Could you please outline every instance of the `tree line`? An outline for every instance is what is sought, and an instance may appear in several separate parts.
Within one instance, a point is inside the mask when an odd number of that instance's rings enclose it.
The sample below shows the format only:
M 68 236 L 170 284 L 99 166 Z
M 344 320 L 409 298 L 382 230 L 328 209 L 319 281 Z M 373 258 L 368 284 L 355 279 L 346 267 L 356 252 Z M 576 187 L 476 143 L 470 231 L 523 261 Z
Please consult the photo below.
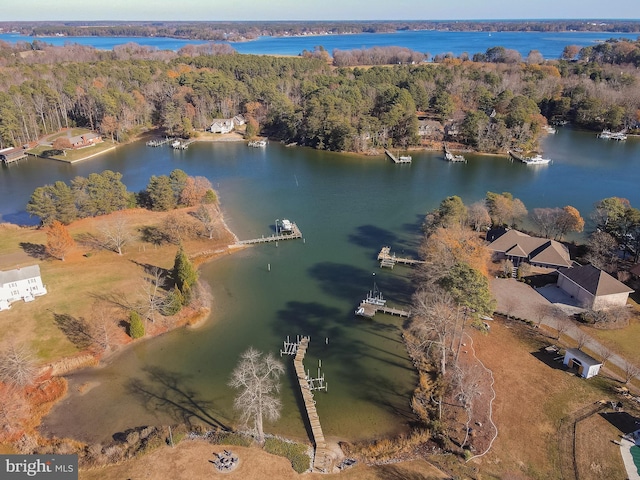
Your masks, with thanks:
M 78 219 L 105 215 L 129 208 L 140 207 L 158 211 L 166 211 L 180 207 L 201 206 L 206 209 L 206 205 L 216 205 L 218 201 L 217 194 L 213 189 L 209 180 L 203 177 L 191 177 L 179 169 L 175 169 L 168 175 L 152 176 L 146 188 L 138 193 L 129 192 L 121 180 L 123 174 L 108 170 L 98 173 L 93 173 L 86 177 L 77 176 L 68 184 L 62 181 L 36 188 L 32 194 L 26 208 L 30 215 L 39 217 L 42 225 L 48 226 L 56 221 L 66 225 Z
M 636 126 L 640 113 L 640 91 L 637 87 L 638 74 L 635 68 L 596 62 L 593 58 L 547 62 L 532 53 L 524 62 L 500 46 L 483 52 L 482 62 L 462 58 L 441 57 L 438 64 L 419 63 L 367 68 L 330 68 L 321 49 L 301 58 L 286 58 L 240 55 L 207 47 L 186 49 L 181 56 L 173 52 L 160 52 L 130 45 L 105 53 L 81 46 L 47 47 L 23 57 L 17 47 L 0 46 L 0 140 L 0 146 L 23 145 L 62 128 L 79 126 L 97 130 L 121 142 L 143 129 L 160 126 L 170 135 L 190 136 L 209 127 L 214 119 L 244 114 L 255 131 L 283 141 L 327 150 L 365 152 L 381 148 L 402 148 L 420 144 L 418 114 L 439 122 L 450 131 L 450 139 L 487 153 L 516 148 L 534 150 L 547 122 L 565 120 L 593 129 L 617 129 Z M 411 59 L 408 52 L 389 50 L 392 59 Z M 343 55 L 354 57 L 369 52 L 359 51 Z

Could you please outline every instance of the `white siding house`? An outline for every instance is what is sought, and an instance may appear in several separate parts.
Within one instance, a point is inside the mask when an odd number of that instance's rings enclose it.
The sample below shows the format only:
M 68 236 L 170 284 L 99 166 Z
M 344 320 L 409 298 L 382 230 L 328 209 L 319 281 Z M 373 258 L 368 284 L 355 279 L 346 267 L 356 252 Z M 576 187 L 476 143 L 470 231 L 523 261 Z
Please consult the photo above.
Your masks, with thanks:
M 7 271 L 0 271 L 0 311 L 5 310 L 10 308 L 12 303 L 21 299 L 27 302 L 33 301 L 36 296 L 45 295 L 47 291 L 42 282 L 38 264 Z
M 215 119 L 210 127 L 210 131 L 213 133 L 218 133 L 225 134 L 231 132 L 234 128 L 234 123 L 233 119 Z
M 598 374 L 602 363 L 583 352 L 578 349 L 567 349 L 564 357 L 563 364 L 568 366 L 569 369 L 573 368 L 577 368 L 578 374 L 582 377 L 587 379 Z

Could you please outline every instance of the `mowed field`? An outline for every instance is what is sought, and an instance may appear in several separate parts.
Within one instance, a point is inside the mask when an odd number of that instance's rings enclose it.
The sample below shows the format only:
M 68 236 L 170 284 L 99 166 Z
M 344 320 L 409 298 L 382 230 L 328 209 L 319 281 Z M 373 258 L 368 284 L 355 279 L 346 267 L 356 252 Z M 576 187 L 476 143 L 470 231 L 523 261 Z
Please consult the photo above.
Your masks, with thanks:
M 140 230 L 144 227 L 159 226 L 169 213 L 135 209 L 113 214 L 124 216 L 132 239 L 123 249 L 123 255 L 101 248 L 96 240 L 100 235 L 101 225 L 112 220 L 113 215 L 80 220 L 67 227 L 77 243 L 63 261 L 43 255 L 47 239 L 45 230 L 35 228 L 22 228 L 6 224 L 0 225 L 0 271 L 36 264 L 40 265 L 42 279 L 49 293 L 29 303 L 13 302 L 11 310 L 0 312 L 0 348 L 10 342 L 28 345 L 40 361 L 46 362 L 78 353 L 78 348 L 65 335 L 56 322 L 56 316 L 66 315 L 91 321 L 98 304 L 105 305 L 116 327 L 114 333 L 123 342 L 127 341 L 125 330 L 119 323 L 128 317 L 127 305 L 141 304 L 145 294 L 145 269 L 152 267 L 171 270 L 177 249 L 177 245 L 166 243 L 160 246 L 143 241 Z M 207 252 L 209 257 L 216 251 L 226 252 L 226 246 L 234 241 L 230 235 L 224 234 L 214 241 L 204 237 L 183 242 L 189 255 Z M 150 328 L 165 329 L 169 326 L 160 319 Z M 170 214 L 188 216 L 188 210 L 178 210 Z

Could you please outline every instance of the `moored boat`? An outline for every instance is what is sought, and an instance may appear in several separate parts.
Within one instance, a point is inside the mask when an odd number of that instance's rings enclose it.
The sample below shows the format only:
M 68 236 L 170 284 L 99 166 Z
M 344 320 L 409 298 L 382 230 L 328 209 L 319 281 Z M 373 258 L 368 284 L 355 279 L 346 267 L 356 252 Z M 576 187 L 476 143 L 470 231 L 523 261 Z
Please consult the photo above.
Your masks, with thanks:
M 528 165 L 545 165 L 550 163 L 552 159 L 544 158 L 539 154 L 532 157 L 526 157 L 522 159 L 522 162 Z

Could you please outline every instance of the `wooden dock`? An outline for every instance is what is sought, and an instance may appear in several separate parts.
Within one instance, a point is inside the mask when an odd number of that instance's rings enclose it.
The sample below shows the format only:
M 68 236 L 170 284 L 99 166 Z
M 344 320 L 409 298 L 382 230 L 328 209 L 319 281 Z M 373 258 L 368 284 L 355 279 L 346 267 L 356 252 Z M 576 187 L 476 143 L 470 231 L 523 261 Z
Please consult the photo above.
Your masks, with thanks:
M 459 162 L 466 163 L 466 160 L 464 156 L 460 155 L 455 155 L 450 152 L 448 148 L 446 143 L 443 143 L 443 149 L 445 161 L 446 160 L 450 162 Z
M 404 310 L 386 306 L 387 305 L 378 305 L 369 303 L 364 299 L 359 305 L 356 311 L 357 315 L 369 318 L 373 318 L 376 313 L 383 313 L 387 314 L 406 318 L 410 317 L 411 313 L 409 310 Z
M 401 156 L 397 157 L 390 152 L 390 151 L 385 149 L 385 153 L 394 163 L 399 164 L 407 164 L 412 162 L 412 160 L 411 156 Z
M 146 142 L 146 146 L 155 147 L 159 147 L 174 141 L 174 138 L 168 137 L 163 138 L 165 139 L 159 138 L 161 139 L 156 139 L 150 140 Z
M 188 149 L 189 145 L 195 142 L 195 139 L 189 139 L 187 140 L 182 140 L 172 143 L 172 145 L 173 149 L 180 150 L 184 150 Z
M 304 367 L 303 362 L 309 342 L 309 337 L 302 337 L 298 345 L 294 361 L 294 365 L 301 392 L 307 413 L 308 418 L 312 431 L 315 450 L 313 465 L 313 469 L 325 472 L 329 470 L 331 459 L 322 430 L 314 399 Z
M 403 257 L 397 257 L 395 254 L 391 255 L 390 247 L 384 245 L 380 251 L 377 258 L 380 263 L 381 268 L 385 267 L 389 268 L 393 268 L 397 262 L 398 263 L 408 265 L 412 265 L 421 264 L 425 261 Z
M 285 240 L 298 239 L 303 237 L 302 233 L 295 223 L 291 222 L 292 228 L 291 233 L 279 234 L 273 234 L 270 236 L 246 240 L 241 240 L 235 243 L 237 245 L 246 245 L 273 242 L 281 240 Z

